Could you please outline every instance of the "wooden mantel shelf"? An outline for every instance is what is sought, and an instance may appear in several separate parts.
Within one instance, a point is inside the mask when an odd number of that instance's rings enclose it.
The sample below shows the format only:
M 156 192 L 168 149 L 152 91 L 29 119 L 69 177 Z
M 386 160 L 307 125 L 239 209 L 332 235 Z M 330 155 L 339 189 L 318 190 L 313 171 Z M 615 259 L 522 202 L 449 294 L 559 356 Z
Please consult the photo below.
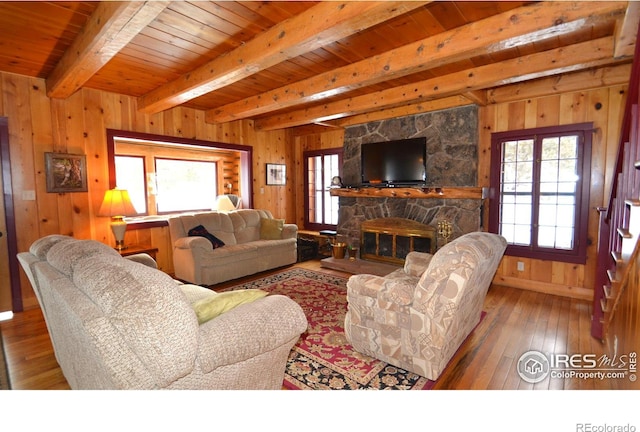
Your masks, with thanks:
M 478 187 L 428 187 L 422 188 L 418 187 L 400 188 L 391 187 L 387 188 L 369 187 L 363 188 L 335 188 L 330 190 L 331 196 L 349 197 L 388 198 L 419 198 L 423 199 L 428 198 L 451 199 L 482 199 L 486 198 L 486 188 Z

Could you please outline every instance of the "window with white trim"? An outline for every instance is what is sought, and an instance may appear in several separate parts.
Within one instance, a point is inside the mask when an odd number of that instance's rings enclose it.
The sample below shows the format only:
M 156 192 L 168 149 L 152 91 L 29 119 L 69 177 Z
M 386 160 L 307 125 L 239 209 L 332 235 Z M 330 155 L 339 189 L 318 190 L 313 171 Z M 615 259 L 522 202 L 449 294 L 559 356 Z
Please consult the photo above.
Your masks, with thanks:
M 339 176 L 342 164 L 342 149 L 328 149 L 322 150 L 305 152 L 304 155 L 306 171 L 305 186 L 306 193 L 305 198 L 305 228 L 312 230 L 336 229 L 338 221 L 338 215 L 339 197 L 330 195 L 330 188 L 334 177 Z

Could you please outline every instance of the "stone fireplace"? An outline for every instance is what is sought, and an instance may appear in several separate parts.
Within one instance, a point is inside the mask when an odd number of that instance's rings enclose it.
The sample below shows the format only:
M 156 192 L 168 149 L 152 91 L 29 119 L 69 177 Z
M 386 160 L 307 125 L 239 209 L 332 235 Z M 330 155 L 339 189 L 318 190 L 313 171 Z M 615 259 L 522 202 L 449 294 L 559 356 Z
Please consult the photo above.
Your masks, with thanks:
M 473 187 L 477 185 L 478 118 L 476 105 L 463 107 L 374 122 L 347 128 L 345 132 L 343 172 L 343 183 L 349 187 L 357 187 L 360 183 L 360 146 L 364 143 L 419 137 L 427 137 L 427 158 L 426 187 L 433 188 L 462 187 Z M 434 227 L 442 220 L 452 224 L 451 240 L 468 232 L 480 230 L 481 226 L 483 199 L 479 198 L 448 198 L 446 194 L 441 197 L 437 194 L 420 199 L 420 194 L 382 196 L 372 196 L 363 193 L 362 196 L 339 196 L 338 234 L 344 237 L 350 245 L 359 245 L 361 241 L 361 226 L 364 221 L 382 218 L 404 218 Z

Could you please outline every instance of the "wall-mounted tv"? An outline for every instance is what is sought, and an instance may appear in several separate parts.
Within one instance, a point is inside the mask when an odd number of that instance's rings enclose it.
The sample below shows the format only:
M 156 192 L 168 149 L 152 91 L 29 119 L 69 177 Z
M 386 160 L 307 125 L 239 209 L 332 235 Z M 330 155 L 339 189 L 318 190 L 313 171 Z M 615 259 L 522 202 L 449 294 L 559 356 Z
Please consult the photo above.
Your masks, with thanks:
M 389 187 L 407 185 L 423 185 L 426 180 L 426 137 L 371 143 L 365 143 L 361 145 L 361 178 L 363 186 L 370 186 Z

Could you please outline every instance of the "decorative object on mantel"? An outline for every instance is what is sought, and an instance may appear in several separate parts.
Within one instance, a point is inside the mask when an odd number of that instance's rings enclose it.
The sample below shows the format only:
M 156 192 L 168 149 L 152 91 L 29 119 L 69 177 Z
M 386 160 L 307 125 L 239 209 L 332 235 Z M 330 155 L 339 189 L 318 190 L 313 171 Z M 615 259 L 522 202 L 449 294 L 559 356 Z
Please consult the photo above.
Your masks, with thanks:
M 47 192 L 54 193 L 79 192 L 88 192 L 86 165 L 86 155 L 45 152 L 46 187 Z
M 124 238 L 127 224 L 124 220 L 124 216 L 135 216 L 137 213 L 131 201 L 127 190 L 115 188 L 111 190 L 106 191 L 103 201 L 98 213 L 99 216 L 109 216 L 112 218 L 111 227 L 116 243 L 115 249 L 119 251 L 125 249 Z
M 334 176 L 332 179 L 331 183 L 331 187 L 334 188 L 342 188 L 343 186 L 342 180 L 340 176 Z
M 437 231 L 439 236 L 444 239 L 444 241 L 443 245 L 447 244 L 452 233 L 452 227 L 451 223 L 445 220 L 438 222 L 437 227 Z
M 282 164 L 274 164 L 266 163 L 266 185 L 286 185 L 286 165 Z

